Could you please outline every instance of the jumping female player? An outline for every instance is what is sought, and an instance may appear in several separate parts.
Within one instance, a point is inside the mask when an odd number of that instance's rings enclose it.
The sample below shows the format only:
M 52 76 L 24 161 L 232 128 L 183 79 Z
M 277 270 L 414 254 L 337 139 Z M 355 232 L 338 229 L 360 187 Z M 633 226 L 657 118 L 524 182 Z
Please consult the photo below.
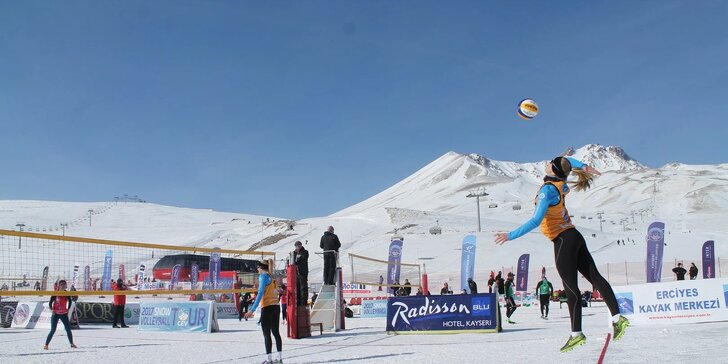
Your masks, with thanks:
M 566 157 L 557 157 L 547 164 L 545 172 L 544 183 L 537 194 L 535 212 L 532 218 L 517 229 L 508 233 L 500 232 L 495 235 L 496 244 L 501 245 L 507 241 L 517 239 L 538 226 L 546 237 L 553 241 L 556 267 L 565 287 L 571 322 L 572 335 L 560 351 L 565 352 L 585 343 L 587 337 L 581 332 L 582 316 L 581 296 L 577 283 L 579 271 L 602 295 L 612 315 L 613 329 L 613 339 L 619 341 L 629 323 L 627 319 L 619 314 L 619 308 L 611 286 L 598 271 L 582 235 L 575 229 L 565 205 L 565 197 L 570 192 L 566 181 L 571 171 L 579 178 L 574 184 L 574 190 L 579 191 L 589 188 L 594 177 L 601 174 L 599 171 L 575 159 Z
M 262 364 L 282 363 L 282 342 L 279 330 L 279 321 L 281 313 L 278 297 L 279 295 L 276 282 L 268 272 L 269 269 L 267 264 L 263 262 L 258 262 L 257 267 L 259 275 L 259 288 L 255 301 L 249 311 L 244 314 L 246 319 L 252 317 L 260 303 L 261 311 L 260 323 L 264 336 L 267 359 Z M 278 354 L 277 359 L 272 359 L 272 347 L 271 332 L 276 341 L 276 347 Z

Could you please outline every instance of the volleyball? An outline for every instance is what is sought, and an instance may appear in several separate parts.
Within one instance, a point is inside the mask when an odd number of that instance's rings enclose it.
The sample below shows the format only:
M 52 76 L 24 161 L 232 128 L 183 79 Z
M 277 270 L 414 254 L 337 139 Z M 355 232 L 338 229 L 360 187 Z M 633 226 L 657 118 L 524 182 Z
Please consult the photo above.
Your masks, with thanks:
M 539 109 L 537 104 L 533 100 L 529 99 L 525 99 L 520 101 L 518 105 L 517 112 L 518 116 L 525 120 L 530 120 L 537 116 Z

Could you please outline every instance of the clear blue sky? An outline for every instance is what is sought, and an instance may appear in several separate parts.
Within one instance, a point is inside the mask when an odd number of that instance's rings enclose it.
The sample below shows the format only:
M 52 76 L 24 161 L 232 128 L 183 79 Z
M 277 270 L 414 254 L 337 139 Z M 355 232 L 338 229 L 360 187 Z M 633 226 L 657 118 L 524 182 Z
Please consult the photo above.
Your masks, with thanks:
M 622 146 L 633 158 L 653 168 L 674 161 L 692 164 L 727 163 L 725 121 L 728 110 L 728 27 L 724 24 L 728 6 L 724 1 L 611 1 L 607 2 L 419 1 L 18 1 L 0 0 L 0 164 L 0 198 L 98 202 L 128 193 L 160 204 L 297 218 L 327 215 L 374 195 L 447 152 L 478 153 L 497 160 L 531 162 L 551 158 L 569 146 L 579 147 L 588 143 Z M 515 107 L 521 98 L 534 98 L 542 113 L 530 123 L 516 118 Z

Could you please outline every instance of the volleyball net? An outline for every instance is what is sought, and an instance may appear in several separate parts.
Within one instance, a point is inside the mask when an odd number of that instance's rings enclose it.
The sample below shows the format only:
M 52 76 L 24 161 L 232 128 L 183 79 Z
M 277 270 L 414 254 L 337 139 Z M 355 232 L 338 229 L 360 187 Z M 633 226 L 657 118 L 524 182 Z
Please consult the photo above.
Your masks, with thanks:
M 419 264 L 382 260 L 367 257 L 350 253 L 349 255 L 351 274 L 351 283 L 361 284 L 375 286 L 398 287 L 403 287 L 406 279 L 412 286 L 421 286 L 422 271 Z M 386 279 L 390 273 L 394 276 L 391 280 Z
M 275 267 L 275 254 L 271 252 L 221 249 L 118 241 L 5 230 L 0 230 L 0 296 L 43 296 L 54 295 L 77 296 L 130 295 L 156 295 L 165 294 L 196 295 L 253 292 L 253 287 L 257 278 L 256 267 L 258 261 L 267 261 L 270 267 Z M 56 291 L 55 286 L 61 280 L 66 280 L 68 291 Z M 118 283 L 123 283 L 125 290 L 113 290 Z

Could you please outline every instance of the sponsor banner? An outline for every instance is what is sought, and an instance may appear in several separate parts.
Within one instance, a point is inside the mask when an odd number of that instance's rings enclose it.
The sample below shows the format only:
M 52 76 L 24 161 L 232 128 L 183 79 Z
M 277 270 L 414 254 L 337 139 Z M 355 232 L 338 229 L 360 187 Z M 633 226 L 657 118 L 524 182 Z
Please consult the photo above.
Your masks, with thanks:
M 707 280 L 690 280 L 614 287 L 615 296 L 619 304 L 620 312 L 629 319 L 631 324 L 646 325 L 652 325 L 682 323 L 691 323 L 724 321 L 728 320 L 728 308 L 725 303 L 728 298 L 728 279 L 711 279 Z
M 186 332 L 212 332 L 215 307 L 215 302 L 211 301 L 195 301 L 191 302 L 142 302 L 139 323 L 139 331 Z
M 469 294 L 471 293 L 467 280 L 471 278 L 475 279 L 474 274 L 474 269 L 476 249 L 476 235 L 466 235 L 462 242 L 461 265 L 461 291 L 464 290 Z
M 237 273 L 233 271 L 223 271 L 218 273 L 217 284 L 217 289 L 233 289 L 234 281 Z M 230 294 L 203 294 L 203 298 L 207 300 L 214 300 L 218 302 L 234 302 L 234 295 Z M 214 289 L 215 283 L 211 278 L 208 272 L 199 272 L 199 278 L 202 282 L 202 290 L 209 290 Z
M 172 270 L 172 274 L 170 283 L 169 288 L 171 290 L 175 289 L 177 285 L 181 268 L 181 264 L 177 264 L 173 266 Z
M 48 284 L 48 281 L 49 267 L 47 266 L 46 265 L 42 271 L 41 290 L 46 291 L 48 287 L 47 282 Z
M 403 244 L 403 240 L 392 240 L 389 247 L 388 258 L 389 263 L 387 270 L 387 284 L 390 285 L 395 284 L 399 284 L 400 274 L 400 266 Z M 394 290 L 398 289 L 398 287 L 390 287 Z
M 343 294 L 371 294 L 372 290 L 367 287 L 368 286 L 362 284 L 348 283 L 344 283 L 342 288 L 343 292 Z
M 33 302 L 21 301 L 17 303 L 11 327 L 16 328 L 25 328 L 30 329 L 35 328 L 36 324 L 40 318 L 44 310 L 43 302 Z
M 16 307 L 18 303 L 17 301 L 9 301 L 5 302 L 0 302 L 0 328 L 10 328 L 15 313 Z
M 51 329 L 51 320 L 53 312 L 47 302 L 38 302 L 41 306 L 41 310 L 37 317 L 32 317 L 30 321 L 35 321 L 35 324 L 31 327 L 26 328 L 43 329 Z M 73 318 L 74 314 L 75 306 L 72 301 L 71 306 L 67 314 L 70 323 L 73 324 L 74 322 Z
M 125 269 L 125 268 L 124 264 L 120 264 L 119 267 L 119 278 L 123 280 L 122 281 L 126 282 Z
M 73 268 L 72 277 L 71 288 L 79 289 L 78 288 L 79 266 L 77 262 L 76 263 Z
M 209 268 L 209 276 L 212 284 L 211 289 L 218 289 L 218 282 L 220 278 L 221 266 L 221 258 L 220 253 L 215 252 L 210 255 Z
M 361 306 L 360 313 L 360 317 L 364 318 L 387 317 L 387 300 L 363 300 Z
M 196 289 L 199 273 L 199 267 L 197 263 L 193 263 L 191 267 L 190 280 L 191 285 L 191 289 Z
M 516 291 L 528 291 L 528 272 L 529 266 L 530 254 L 524 254 L 519 257 L 517 268 L 516 283 Z
M 137 279 L 138 277 L 137 286 L 137 290 L 144 290 L 145 276 L 145 269 L 146 269 L 144 264 L 140 264 L 139 269 L 138 267 L 138 272 Z
M 84 268 L 84 278 L 83 287 L 84 291 L 90 291 L 92 286 L 92 284 L 90 274 L 90 267 L 91 266 L 87 265 Z
M 238 314 L 237 307 L 235 303 L 226 302 L 224 303 L 216 303 L 216 311 L 219 318 L 238 318 Z
M 111 275 L 113 250 L 107 250 L 105 254 L 104 261 L 104 266 L 102 276 L 101 286 L 102 290 L 106 290 L 107 291 L 111 290 Z
M 514 299 L 516 303 L 517 307 L 524 306 L 524 307 L 528 307 L 536 304 L 536 299 L 534 294 L 530 292 L 515 292 Z
M 702 249 L 702 262 L 703 278 L 706 279 L 715 277 L 715 260 L 714 245 L 714 241 L 710 240 L 704 243 Z
M 111 324 L 113 321 L 113 307 L 111 303 L 107 302 L 91 302 L 77 301 L 76 304 L 77 315 L 80 323 L 106 323 Z M 138 324 L 139 320 L 140 304 L 135 302 L 128 302 L 125 304 L 124 319 L 126 324 Z
M 665 224 L 661 222 L 654 222 L 649 225 L 646 239 L 647 241 L 646 275 L 646 283 L 656 282 L 660 282 L 661 280 L 662 263 L 664 247 L 664 234 Z
M 395 297 L 388 299 L 387 310 L 387 331 L 401 333 L 423 331 L 431 331 L 444 333 L 455 332 L 497 332 L 497 305 L 495 301 L 495 294 L 483 293 L 484 294 Z

